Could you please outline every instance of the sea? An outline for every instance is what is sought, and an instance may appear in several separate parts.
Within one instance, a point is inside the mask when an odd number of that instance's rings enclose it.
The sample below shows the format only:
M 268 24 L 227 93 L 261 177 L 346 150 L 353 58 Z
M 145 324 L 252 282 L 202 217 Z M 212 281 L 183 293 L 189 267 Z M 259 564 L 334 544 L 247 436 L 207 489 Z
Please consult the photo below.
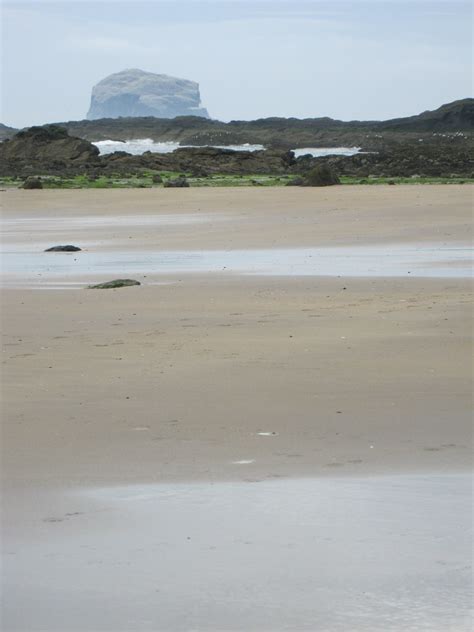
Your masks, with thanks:
M 181 145 L 177 142 L 170 141 L 164 142 L 157 142 L 148 138 L 143 139 L 138 139 L 122 141 L 112 140 L 105 140 L 92 143 L 98 147 L 101 155 L 106 155 L 118 151 L 124 151 L 133 155 L 140 155 L 148 151 L 156 153 L 170 153 L 179 148 L 191 146 L 187 145 Z M 301 148 L 293 149 L 296 157 L 309 154 L 314 157 L 333 155 L 344 155 L 348 156 L 356 154 L 360 151 L 360 147 L 305 147 Z M 237 151 L 249 151 L 249 152 L 266 149 L 262 144 L 250 144 L 249 143 L 237 145 L 207 145 L 209 146 Z

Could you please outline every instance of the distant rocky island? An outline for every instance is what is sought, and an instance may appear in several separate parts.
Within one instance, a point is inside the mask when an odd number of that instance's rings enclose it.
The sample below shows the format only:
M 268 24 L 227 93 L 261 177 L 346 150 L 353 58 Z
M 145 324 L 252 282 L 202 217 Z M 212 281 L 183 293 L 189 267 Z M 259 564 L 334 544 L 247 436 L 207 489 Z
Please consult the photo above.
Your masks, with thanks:
M 194 116 L 208 118 L 208 111 L 201 106 L 199 84 L 193 81 L 178 78 L 162 74 L 157 74 L 137 69 L 128 69 L 108 76 L 95 85 L 92 90 L 90 109 L 87 114 L 87 120 L 94 120 L 104 118 L 135 117 L 144 117 L 173 118 L 179 116 Z

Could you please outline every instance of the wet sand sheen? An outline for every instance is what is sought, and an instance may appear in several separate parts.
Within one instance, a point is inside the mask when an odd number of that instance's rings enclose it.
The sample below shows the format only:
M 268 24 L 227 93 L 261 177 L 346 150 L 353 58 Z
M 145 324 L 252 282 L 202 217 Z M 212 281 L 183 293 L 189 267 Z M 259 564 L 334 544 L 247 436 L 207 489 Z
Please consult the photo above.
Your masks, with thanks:
M 92 250 L 71 254 L 41 252 L 42 248 L 37 243 L 37 253 L 7 250 L 3 255 L 2 281 L 13 287 L 18 283 L 30 283 L 32 287 L 44 285 L 56 277 L 67 279 L 82 277 L 92 282 L 97 276 L 112 275 L 116 277 L 128 277 L 136 275 L 156 276 L 195 273 L 246 274 L 284 276 L 397 277 L 409 275 L 420 277 L 470 277 L 472 273 L 472 250 L 469 246 L 457 247 L 435 244 L 414 245 L 392 244 L 380 247 L 366 245 L 354 247 L 300 249 L 279 249 L 255 250 L 150 252 L 122 251 L 96 252 Z
M 64 629 L 65 620 L 78 630 L 155 629 L 158 620 L 164 630 L 203 629 L 263 630 L 302 629 L 357 630 L 420 630 L 461 630 L 468 629 L 470 489 L 472 425 L 470 280 L 456 275 L 449 278 L 393 277 L 268 276 L 218 272 L 155 274 L 140 287 L 104 292 L 3 289 L 3 466 L 4 554 L 8 565 L 3 579 L 11 605 L 7 629 Z M 470 187 L 433 187 L 341 188 L 331 191 L 245 191 L 103 192 L 16 192 L 7 198 L 8 218 L 42 215 L 52 221 L 29 235 L 26 221 L 22 243 L 69 243 L 68 232 L 49 231 L 57 215 L 79 217 L 78 207 L 101 218 L 135 210 L 141 215 L 204 214 L 212 219 L 191 224 L 120 223 L 111 235 L 108 224 L 74 230 L 79 242 L 103 243 L 108 257 L 126 248 L 135 260 L 142 252 L 182 252 L 264 250 L 378 247 L 398 243 L 408 250 L 442 243 L 456 250 L 466 243 L 470 211 Z
M 143 485 L 75 490 L 54 498 L 41 497 L 41 508 L 28 513 L 33 525 L 27 537 L 7 528 L 7 573 L 5 622 L 8 630 L 90 630 L 118 630 L 273 630 L 390 631 L 468 632 L 471 623 L 469 561 L 473 536 L 470 522 L 471 478 L 467 475 L 407 475 L 394 477 L 301 479 L 254 482 Z

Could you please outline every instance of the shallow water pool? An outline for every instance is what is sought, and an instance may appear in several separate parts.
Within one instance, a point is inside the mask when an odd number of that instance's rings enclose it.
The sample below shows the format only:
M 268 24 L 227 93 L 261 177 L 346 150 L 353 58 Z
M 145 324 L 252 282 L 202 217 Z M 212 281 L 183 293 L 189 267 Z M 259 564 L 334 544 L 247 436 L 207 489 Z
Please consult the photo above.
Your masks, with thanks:
M 401 244 L 389 244 L 382 246 L 354 246 L 309 248 L 176 251 L 142 251 L 134 250 L 116 251 L 110 250 L 98 251 L 91 249 L 75 253 L 45 253 L 40 250 L 34 252 L 10 246 L 2 255 L 2 278 L 4 286 L 29 285 L 35 286 L 63 279 L 72 283 L 80 277 L 94 282 L 99 278 L 115 278 L 148 275 L 152 276 L 199 273 L 289 276 L 388 277 L 434 277 L 457 278 L 469 277 L 472 272 L 472 250 L 468 247 L 457 247 L 440 244 L 429 244 L 421 246 Z

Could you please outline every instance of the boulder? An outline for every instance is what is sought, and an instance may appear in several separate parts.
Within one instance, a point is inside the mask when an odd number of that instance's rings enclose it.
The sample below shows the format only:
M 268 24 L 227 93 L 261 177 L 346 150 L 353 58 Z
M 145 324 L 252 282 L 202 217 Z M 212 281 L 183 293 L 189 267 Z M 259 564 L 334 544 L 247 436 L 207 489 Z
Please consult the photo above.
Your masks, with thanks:
M 41 179 L 37 177 L 28 176 L 20 188 L 25 189 L 43 189 L 43 185 Z
M 111 281 L 93 285 L 88 286 L 88 289 L 114 289 L 123 287 L 134 286 L 138 286 L 142 284 L 136 280 L 128 279 L 117 279 Z
M 81 248 L 73 245 L 57 245 L 59 246 L 54 246 L 47 249 L 43 252 L 76 252 L 81 251 Z
M 146 117 L 173 118 L 179 116 L 195 116 L 208 118 L 207 110 L 201 106 L 199 86 L 196 82 L 161 74 L 157 74 L 137 69 L 127 69 L 108 76 L 95 85 L 92 90 L 90 109 L 87 115 L 87 119 L 93 119 L 127 117 Z
M 305 177 L 303 182 L 303 186 L 313 186 L 318 187 L 339 184 L 339 178 L 329 165 L 323 163 L 313 168 Z

